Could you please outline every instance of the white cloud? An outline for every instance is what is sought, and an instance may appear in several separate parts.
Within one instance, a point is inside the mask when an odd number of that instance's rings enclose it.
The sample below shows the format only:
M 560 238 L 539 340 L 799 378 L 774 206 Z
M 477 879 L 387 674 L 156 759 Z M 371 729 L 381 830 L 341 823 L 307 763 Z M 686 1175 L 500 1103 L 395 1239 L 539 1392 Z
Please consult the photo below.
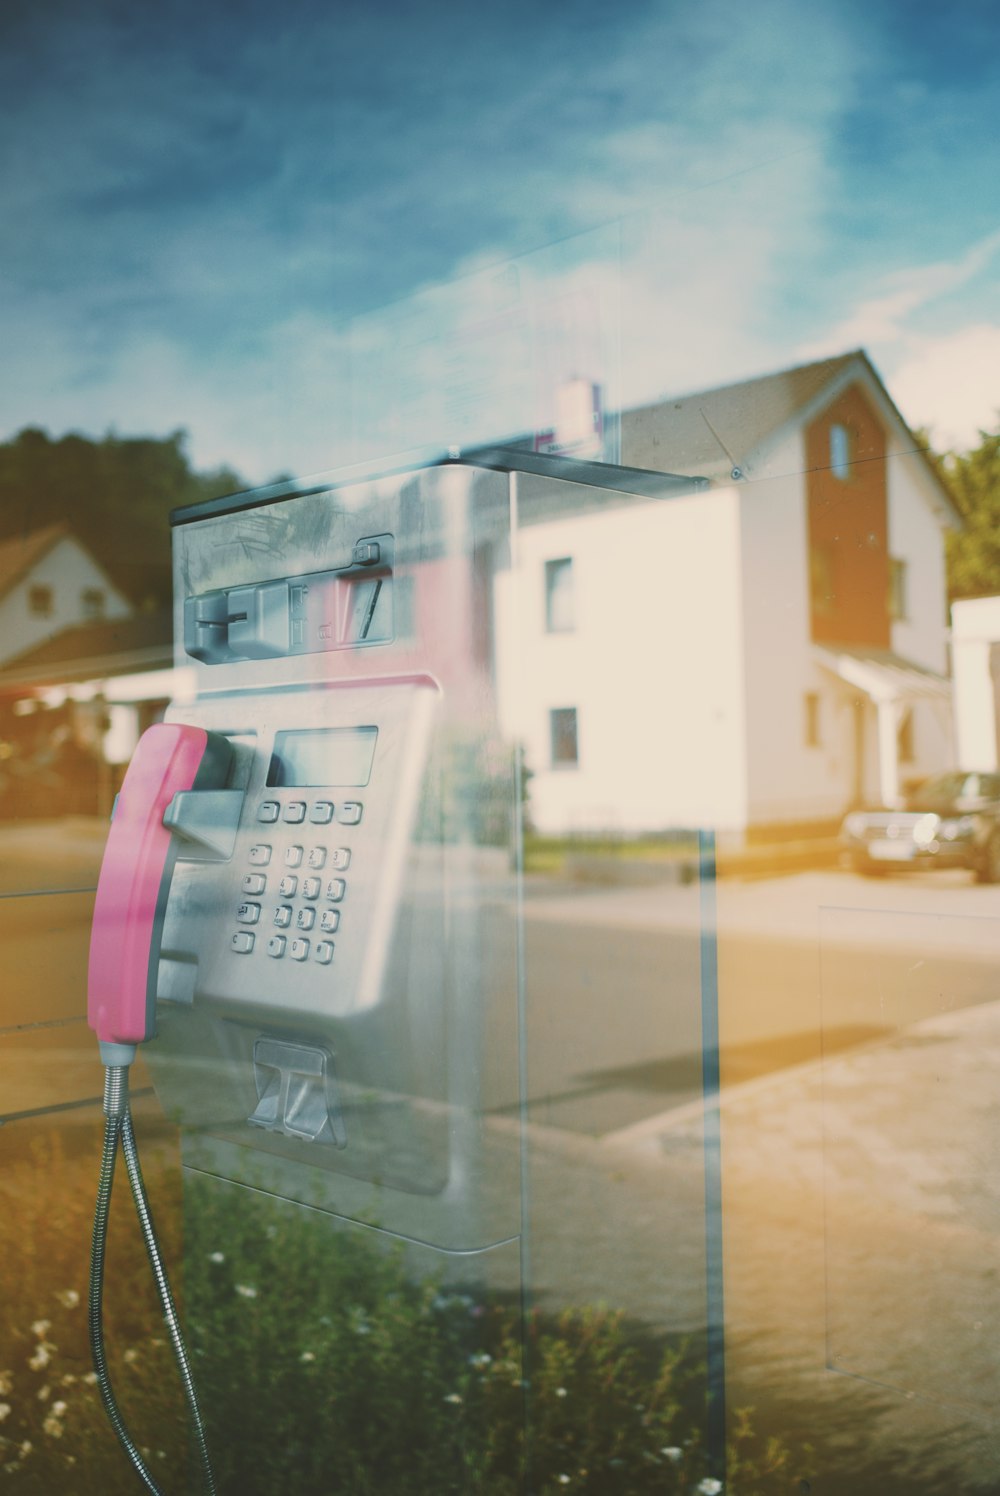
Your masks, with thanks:
M 847 317 L 832 327 L 821 339 L 799 348 L 803 358 L 819 357 L 859 346 L 869 349 L 894 343 L 909 336 L 914 314 L 969 285 L 1000 252 L 1000 230 L 972 244 L 954 260 L 908 267 L 886 276 L 878 293 L 861 301 Z
M 977 444 L 979 430 L 996 430 L 1000 408 L 1000 324 L 976 323 L 943 335 L 910 340 L 908 351 L 892 372 L 889 383 L 894 397 L 910 425 L 929 426 L 936 447 L 964 450 Z

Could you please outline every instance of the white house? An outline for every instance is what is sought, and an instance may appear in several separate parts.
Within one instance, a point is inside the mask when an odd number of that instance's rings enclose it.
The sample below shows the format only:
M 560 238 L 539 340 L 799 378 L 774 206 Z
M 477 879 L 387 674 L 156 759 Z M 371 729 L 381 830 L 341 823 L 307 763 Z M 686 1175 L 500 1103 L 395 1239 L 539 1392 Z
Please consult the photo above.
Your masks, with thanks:
M 0 542 L 0 665 L 71 627 L 86 623 L 129 617 L 133 608 L 86 548 L 62 526 L 54 525 Z
M 707 491 L 567 515 L 520 531 L 516 567 L 497 587 L 498 681 L 506 730 L 525 746 L 535 824 L 545 832 L 613 830 L 629 833 L 700 824 L 741 835 L 758 828 L 835 820 L 853 803 L 897 800 L 903 782 L 954 762 L 946 647 L 946 595 L 943 530 L 960 522 L 949 497 L 863 351 L 628 412 L 622 416 L 623 462 L 630 467 L 707 477 Z M 530 669 L 504 669 L 504 655 L 530 663 Z

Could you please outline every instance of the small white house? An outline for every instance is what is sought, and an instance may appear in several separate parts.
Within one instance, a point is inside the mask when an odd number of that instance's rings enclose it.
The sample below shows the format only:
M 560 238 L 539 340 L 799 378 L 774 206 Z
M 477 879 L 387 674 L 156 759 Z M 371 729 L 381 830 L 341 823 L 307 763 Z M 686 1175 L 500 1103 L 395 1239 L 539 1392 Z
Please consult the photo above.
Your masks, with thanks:
M 517 570 L 497 584 L 498 682 L 506 731 L 524 745 L 535 825 L 543 832 L 619 831 L 623 834 L 705 824 L 739 836 L 758 828 L 835 820 L 853 803 L 897 801 L 903 782 L 955 762 L 947 667 L 944 529 L 961 523 L 945 490 L 863 351 L 622 414 L 622 447 L 625 466 L 709 478 L 707 491 L 563 516 L 520 532 Z M 520 671 L 503 668 L 506 653 L 531 664 Z
M 133 612 L 129 602 L 86 548 L 62 526 L 51 526 L 0 542 L 0 665 L 76 625 L 128 617 Z

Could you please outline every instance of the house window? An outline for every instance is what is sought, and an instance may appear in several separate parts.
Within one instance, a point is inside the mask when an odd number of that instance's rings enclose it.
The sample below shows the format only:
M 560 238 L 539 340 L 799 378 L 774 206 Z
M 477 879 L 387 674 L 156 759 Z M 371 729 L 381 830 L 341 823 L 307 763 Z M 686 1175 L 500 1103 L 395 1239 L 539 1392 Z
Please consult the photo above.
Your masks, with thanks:
M 105 615 L 106 596 L 101 588 L 82 588 L 81 595 L 81 605 L 84 618 L 88 620 L 101 620 Z
M 845 481 L 850 476 L 851 452 L 851 433 L 847 427 L 839 423 L 832 423 L 829 433 L 829 451 L 830 467 L 834 476 Z
M 821 699 L 819 693 L 807 692 L 804 697 L 805 716 L 804 725 L 804 738 L 806 747 L 821 747 L 821 730 L 820 707 Z
M 904 621 L 907 617 L 907 563 L 901 559 L 889 558 L 889 583 L 888 606 L 890 621 Z
M 561 767 L 576 766 L 579 762 L 578 747 L 577 709 L 573 707 L 550 710 L 550 727 L 551 761 L 553 767 Z
M 575 628 L 573 578 L 573 563 L 570 557 L 545 562 L 545 606 L 546 632 L 571 632 Z
M 913 763 L 915 759 L 914 731 L 913 712 L 907 709 L 900 719 L 897 736 L 898 758 L 901 764 Z
M 52 615 L 54 602 L 52 586 L 35 583 L 28 588 L 28 608 L 30 615 L 38 617 L 48 617 Z

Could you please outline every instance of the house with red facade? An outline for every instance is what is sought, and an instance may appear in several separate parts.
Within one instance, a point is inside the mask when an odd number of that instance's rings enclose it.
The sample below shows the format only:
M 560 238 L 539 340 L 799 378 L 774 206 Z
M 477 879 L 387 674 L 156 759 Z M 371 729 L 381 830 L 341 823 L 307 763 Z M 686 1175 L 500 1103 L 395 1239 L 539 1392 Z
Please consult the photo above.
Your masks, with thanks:
M 619 511 L 592 510 L 534 527 L 519 538 L 518 606 L 506 615 L 533 667 L 504 698 L 510 731 L 524 744 L 538 829 L 560 832 L 601 828 L 603 806 L 616 805 L 617 831 L 630 832 L 706 824 L 734 834 L 839 818 L 853 804 L 897 801 L 904 783 L 954 763 L 943 533 L 961 522 L 950 496 L 867 356 L 861 350 L 732 385 L 659 402 L 622 413 L 622 460 L 625 466 L 708 478 L 705 489 Z M 621 765 L 622 716 L 632 723 L 629 764 Z

